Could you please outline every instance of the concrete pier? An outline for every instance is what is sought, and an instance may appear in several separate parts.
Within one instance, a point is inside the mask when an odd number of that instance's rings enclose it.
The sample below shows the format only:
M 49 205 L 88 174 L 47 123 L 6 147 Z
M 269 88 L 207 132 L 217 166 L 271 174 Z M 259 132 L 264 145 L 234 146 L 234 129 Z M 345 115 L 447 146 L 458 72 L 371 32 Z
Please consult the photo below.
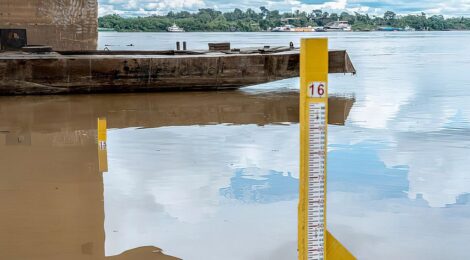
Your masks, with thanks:
M 51 46 L 56 50 L 94 50 L 97 48 L 98 6 L 97 0 L 33 0 L 0 0 L 0 29 L 26 29 L 28 42 L 29 45 L 47 45 Z

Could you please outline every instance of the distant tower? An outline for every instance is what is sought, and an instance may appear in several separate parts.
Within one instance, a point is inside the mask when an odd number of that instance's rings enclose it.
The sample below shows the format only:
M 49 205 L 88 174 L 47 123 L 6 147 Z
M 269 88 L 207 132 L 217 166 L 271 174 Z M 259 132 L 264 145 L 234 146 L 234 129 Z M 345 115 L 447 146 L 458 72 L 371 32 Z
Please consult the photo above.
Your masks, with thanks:
M 97 0 L 37 0 L 33 1 L 29 0 L 0 0 L 0 29 L 27 29 L 28 45 L 47 45 L 51 46 L 56 50 L 96 50 L 97 46 L 98 8 Z

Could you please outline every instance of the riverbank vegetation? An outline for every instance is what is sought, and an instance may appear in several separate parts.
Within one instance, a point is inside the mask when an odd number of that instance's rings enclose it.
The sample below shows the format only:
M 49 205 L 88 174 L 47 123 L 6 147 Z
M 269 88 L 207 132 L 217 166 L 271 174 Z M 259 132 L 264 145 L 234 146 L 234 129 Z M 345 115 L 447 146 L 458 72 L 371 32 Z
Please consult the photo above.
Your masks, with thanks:
M 165 31 L 167 27 L 173 25 L 174 23 L 188 31 L 241 31 L 245 32 L 262 31 L 266 31 L 272 28 L 290 24 L 297 27 L 318 26 L 323 26 L 333 21 L 341 20 L 349 22 L 352 26 L 353 30 L 360 31 L 376 30 L 380 27 L 386 27 L 403 28 L 408 27 L 417 30 L 470 30 L 470 18 L 461 17 L 445 18 L 441 15 L 435 15 L 429 16 L 423 13 L 417 15 L 413 14 L 402 16 L 388 10 L 383 16 L 372 16 L 365 14 L 341 12 L 340 14 L 324 12 L 321 10 L 315 10 L 310 13 L 297 11 L 292 13 L 282 13 L 276 10 L 272 11 L 262 6 L 258 12 L 251 9 L 244 11 L 240 9 L 236 9 L 230 12 L 223 13 L 212 9 L 201 9 L 197 12 L 191 13 L 186 11 L 176 12 L 169 12 L 168 14 L 159 16 L 155 15 L 147 17 L 122 17 L 118 15 L 108 15 L 99 18 L 99 27 L 104 28 L 113 29 L 117 31 L 130 31 L 153 32 Z

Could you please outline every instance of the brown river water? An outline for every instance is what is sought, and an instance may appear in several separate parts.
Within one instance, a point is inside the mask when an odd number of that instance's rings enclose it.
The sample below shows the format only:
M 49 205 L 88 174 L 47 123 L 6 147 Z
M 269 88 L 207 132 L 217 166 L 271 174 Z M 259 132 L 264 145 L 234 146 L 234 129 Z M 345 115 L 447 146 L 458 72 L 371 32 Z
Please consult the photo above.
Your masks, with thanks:
M 0 260 L 118 259 L 261 260 L 288 260 L 297 258 L 297 222 L 299 149 L 298 100 L 298 78 L 227 92 L 210 92 L 111 94 L 64 96 L 0 97 Z M 332 75 L 330 81 L 331 102 L 328 155 L 328 230 L 359 259 L 470 259 L 470 163 L 470 58 L 470 34 L 466 32 L 401 32 L 397 33 L 377 33 L 317 34 L 330 37 L 330 48 L 347 49 L 358 72 L 358 76 Z M 100 49 L 106 44 L 112 49 L 171 49 L 176 41 L 187 40 L 190 48 L 204 48 L 209 41 L 228 40 L 235 47 L 289 44 L 290 40 L 298 45 L 299 39 L 308 34 L 280 33 L 185 33 L 181 34 L 145 33 L 102 33 L 100 37 Z M 107 119 L 107 169 L 100 173 L 97 139 L 97 117 Z

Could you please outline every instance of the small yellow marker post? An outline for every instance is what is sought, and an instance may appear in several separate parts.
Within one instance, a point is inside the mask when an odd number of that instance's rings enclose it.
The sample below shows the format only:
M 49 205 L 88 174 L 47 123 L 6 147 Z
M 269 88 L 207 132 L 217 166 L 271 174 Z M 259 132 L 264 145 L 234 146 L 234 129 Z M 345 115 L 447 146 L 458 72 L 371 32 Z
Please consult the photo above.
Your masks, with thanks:
M 333 236 L 326 231 L 326 172 L 327 148 L 328 102 L 328 39 L 324 38 L 301 39 L 300 68 L 300 142 L 300 188 L 298 222 L 298 248 L 299 260 L 344 260 L 355 259 Z
M 98 154 L 99 168 L 99 172 L 107 172 L 108 170 L 107 153 L 107 122 L 106 118 L 98 118 L 98 122 L 97 126 L 98 130 Z

